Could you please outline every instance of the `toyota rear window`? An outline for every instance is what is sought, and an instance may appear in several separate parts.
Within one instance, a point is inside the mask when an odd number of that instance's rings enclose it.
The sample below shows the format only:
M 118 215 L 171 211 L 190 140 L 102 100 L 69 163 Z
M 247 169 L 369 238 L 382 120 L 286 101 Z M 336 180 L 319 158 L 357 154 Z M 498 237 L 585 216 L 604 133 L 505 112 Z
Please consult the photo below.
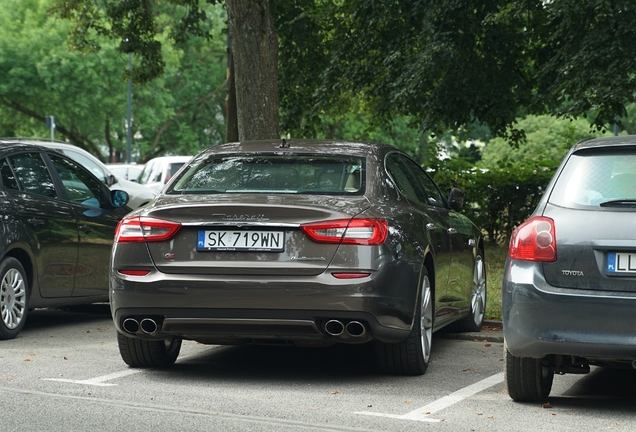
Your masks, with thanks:
M 636 151 L 620 150 L 611 151 L 595 149 L 575 153 L 570 156 L 561 174 L 557 180 L 549 200 L 551 204 L 572 208 L 608 207 L 619 208 L 636 208 Z

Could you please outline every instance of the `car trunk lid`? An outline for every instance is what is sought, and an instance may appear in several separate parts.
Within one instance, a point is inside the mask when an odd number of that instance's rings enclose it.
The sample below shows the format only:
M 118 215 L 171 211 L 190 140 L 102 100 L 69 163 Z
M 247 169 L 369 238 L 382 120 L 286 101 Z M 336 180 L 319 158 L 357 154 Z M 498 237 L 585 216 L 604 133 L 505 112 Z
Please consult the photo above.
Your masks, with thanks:
M 174 237 L 168 241 L 147 243 L 150 254 L 157 268 L 164 273 L 232 275 L 319 275 L 327 268 L 338 248 L 338 244 L 320 243 L 311 240 L 299 227 L 304 224 L 320 221 L 350 219 L 370 206 L 364 195 L 346 198 L 322 195 L 305 196 L 293 195 L 235 194 L 203 195 L 199 200 L 189 195 L 187 204 L 179 205 L 180 196 L 162 196 L 145 216 L 183 223 Z
M 615 209 L 607 208 L 591 210 L 571 209 L 548 204 L 543 215 L 555 220 L 557 248 L 557 261 L 543 263 L 544 276 L 549 284 L 563 288 L 586 289 L 622 292 L 636 292 L 636 209 Z

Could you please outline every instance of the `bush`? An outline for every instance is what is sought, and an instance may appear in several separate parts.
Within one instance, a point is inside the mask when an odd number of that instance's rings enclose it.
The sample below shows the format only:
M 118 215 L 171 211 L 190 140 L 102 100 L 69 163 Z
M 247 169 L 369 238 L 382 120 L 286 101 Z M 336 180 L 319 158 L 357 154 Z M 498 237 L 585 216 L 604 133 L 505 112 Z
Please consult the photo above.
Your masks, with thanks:
M 433 177 L 442 190 L 446 191 L 452 186 L 459 188 L 465 193 L 464 207 L 461 211 L 486 233 L 487 240 L 501 244 L 507 242 L 514 228 L 527 219 L 537 205 L 560 161 L 543 161 L 505 162 L 490 168 L 478 168 L 462 159 L 447 159 L 439 163 L 432 173 Z

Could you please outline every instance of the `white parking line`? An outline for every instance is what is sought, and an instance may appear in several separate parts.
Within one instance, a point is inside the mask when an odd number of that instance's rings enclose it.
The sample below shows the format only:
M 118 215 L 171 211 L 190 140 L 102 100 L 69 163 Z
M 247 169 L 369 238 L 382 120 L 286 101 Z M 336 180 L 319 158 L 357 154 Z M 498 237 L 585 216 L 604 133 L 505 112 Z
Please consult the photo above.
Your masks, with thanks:
M 42 378 L 45 380 L 78 384 L 101 386 L 115 386 L 118 384 L 106 383 L 104 381 L 109 381 L 115 379 L 143 372 L 143 369 L 128 369 L 122 371 L 98 377 L 85 380 L 75 380 L 59 378 Z M 188 358 L 200 354 L 198 353 L 191 354 L 179 357 L 178 360 L 182 361 Z
M 440 419 L 429 418 L 431 415 L 484 390 L 504 381 L 503 372 L 494 375 L 467 387 L 461 389 L 429 404 L 405 414 L 400 415 L 370 412 L 354 412 L 354 414 L 359 414 L 408 420 L 432 422 L 440 422 Z
M 76 380 L 57 378 L 46 378 L 42 380 L 65 382 L 79 384 L 101 386 L 114 386 L 118 384 L 106 383 L 104 381 L 109 381 L 115 379 L 142 372 L 142 370 L 136 369 L 130 369 L 122 371 L 103 376 L 85 380 Z

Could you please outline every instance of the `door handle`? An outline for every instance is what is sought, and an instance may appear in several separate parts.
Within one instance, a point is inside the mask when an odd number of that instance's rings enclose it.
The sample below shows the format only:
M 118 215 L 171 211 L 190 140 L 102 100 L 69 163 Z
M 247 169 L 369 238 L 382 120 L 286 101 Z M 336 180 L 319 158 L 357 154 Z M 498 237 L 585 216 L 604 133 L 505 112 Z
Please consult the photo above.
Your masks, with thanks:
M 451 227 L 447 230 L 448 234 L 452 235 L 457 233 L 457 230 L 456 229 Z
M 93 230 L 94 229 L 87 225 L 80 225 L 78 228 L 78 229 L 87 234 L 93 231 Z
M 40 226 L 44 224 L 44 221 L 40 219 L 32 218 L 27 219 L 27 221 L 31 224 L 36 226 Z

